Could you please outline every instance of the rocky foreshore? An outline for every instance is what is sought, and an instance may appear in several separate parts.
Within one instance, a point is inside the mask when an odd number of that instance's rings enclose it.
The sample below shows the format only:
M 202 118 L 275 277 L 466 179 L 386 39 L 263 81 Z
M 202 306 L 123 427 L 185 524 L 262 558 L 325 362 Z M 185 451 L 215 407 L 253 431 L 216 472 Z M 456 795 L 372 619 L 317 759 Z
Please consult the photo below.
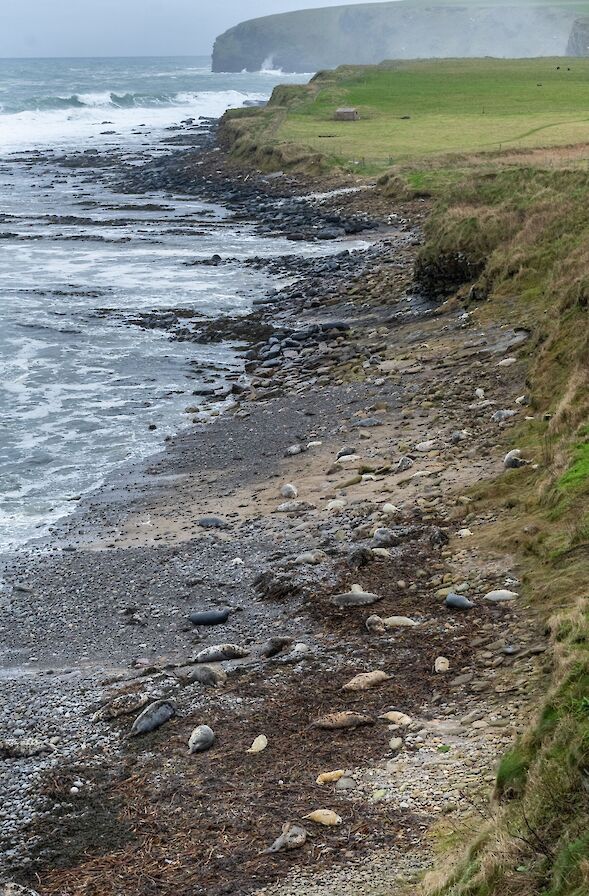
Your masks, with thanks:
M 258 300 L 249 316 L 212 322 L 183 312 L 134 316 L 132 325 L 162 328 L 177 340 L 230 340 L 242 346 L 244 369 L 187 413 L 194 422 L 143 468 L 121 474 L 54 530 L 51 539 L 6 558 L 1 613 L 0 847 L 3 877 L 45 896 L 146 896 L 150 894 L 320 894 L 371 896 L 413 884 L 431 864 L 436 841 L 467 836 L 492 810 L 489 801 L 497 759 L 525 723 L 546 676 L 544 632 L 527 608 L 512 558 L 489 552 L 487 535 L 502 524 L 498 513 L 476 502 L 476 483 L 493 475 L 511 476 L 506 430 L 525 415 L 525 369 L 517 353 L 527 334 L 477 324 L 476 313 L 431 302 L 414 284 L 413 269 L 424 204 L 390 207 L 372 187 L 301 199 L 302 185 L 285 178 L 228 177 L 220 155 L 210 149 L 206 160 L 192 151 L 162 158 L 127 184 L 129 191 L 186 190 L 230 205 L 268 231 L 321 240 L 365 233 L 371 248 L 324 258 L 259 259 L 278 278 L 276 290 Z

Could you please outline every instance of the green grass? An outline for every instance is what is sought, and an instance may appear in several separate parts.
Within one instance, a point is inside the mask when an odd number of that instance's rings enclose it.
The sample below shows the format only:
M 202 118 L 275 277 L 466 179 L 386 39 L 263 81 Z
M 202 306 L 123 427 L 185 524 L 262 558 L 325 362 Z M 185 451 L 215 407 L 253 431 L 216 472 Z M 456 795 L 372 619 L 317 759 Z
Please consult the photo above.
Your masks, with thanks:
M 354 165 L 374 171 L 396 163 L 450 153 L 492 152 L 507 149 L 562 146 L 589 141 L 589 59 L 542 59 L 524 60 L 446 60 L 397 62 L 374 66 L 343 68 L 316 76 L 310 89 L 289 92 L 286 115 L 265 135 L 275 144 L 288 143 L 299 145 L 337 160 L 344 168 Z M 361 120 L 354 122 L 335 122 L 334 113 L 339 106 L 356 106 Z M 268 121 L 281 107 L 286 95 L 278 90 L 267 113 L 261 112 L 260 123 Z
M 585 437 L 583 441 L 575 445 L 574 452 L 571 465 L 567 471 L 561 478 L 559 482 L 559 487 L 566 491 L 585 489 L 589 484 L 589 427 L 585 427 L 582 433 Z

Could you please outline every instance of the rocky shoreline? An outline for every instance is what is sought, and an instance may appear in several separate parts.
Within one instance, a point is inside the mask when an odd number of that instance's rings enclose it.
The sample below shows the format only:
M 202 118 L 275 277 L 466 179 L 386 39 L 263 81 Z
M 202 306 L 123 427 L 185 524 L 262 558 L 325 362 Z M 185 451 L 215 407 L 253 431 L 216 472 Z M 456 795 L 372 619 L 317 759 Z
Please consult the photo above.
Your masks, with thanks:
M 3 575 L 12 588 L 2 607 L 0 838 L 4 876 L 41 894 L 283 894 L 375 894 L 404 885 L 409 893 L 431 863 L 437 839 L 468 836 L 488 811 L 495 762 L 526 721 L 546 677 L 543 629 L 518 596 L 497 600 L 496 592 L 520 593 L 512 558 L 490 554 L 484 537 L 501 519 L 472 496 L 478 481 L 503 471 L 507 429 L 527 411 L 515 399 L 525 393 L 525 370 L 516 353 L 526 336 L 497 326 L 483 328 L 459 307 L 432 304 L 415 285 L 413 273 L 423 202 L 392 209 L 372 187 L 301 201 L 302 185 L 289 178 L 259 178 L 236 170 L 210 147 L 208 152 L 164 156 L 127 183 L 128 191 L 184 191 L 231 205 L 264 231 L 320 240 L 367 232 L 373 245 L 366 251 L 327 258 L 258 260 L 281 279 L 278 289 L 258 302 L 247 318 L 212 322 L 176 313 L 140 315 L 131 323 L 166 330 L 174 340 L 230 339 L 244 346 L 244 373 L 213 391 L 211 408 L 197 408 L 192 429 L 181 431 L 145 468 L 118 476 L 56 529 L 50 541 L 8 559 Z M 209 750 L 190 747 L 191 733 L 206 724 L 216 736 Z M 143 712 L 162 724 L 134 737 L 133 722 Z

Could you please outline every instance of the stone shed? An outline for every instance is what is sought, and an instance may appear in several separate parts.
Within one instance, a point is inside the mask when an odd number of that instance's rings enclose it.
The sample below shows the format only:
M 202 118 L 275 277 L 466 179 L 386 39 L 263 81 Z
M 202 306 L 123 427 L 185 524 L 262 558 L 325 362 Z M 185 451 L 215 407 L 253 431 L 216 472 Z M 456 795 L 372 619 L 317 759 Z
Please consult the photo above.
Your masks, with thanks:
M 354 121 L 359 120 L 360 116 L 357 109 L 349 107 L 351 108 L 340 108 L 336 110 L 334 118 L 338 121 Z

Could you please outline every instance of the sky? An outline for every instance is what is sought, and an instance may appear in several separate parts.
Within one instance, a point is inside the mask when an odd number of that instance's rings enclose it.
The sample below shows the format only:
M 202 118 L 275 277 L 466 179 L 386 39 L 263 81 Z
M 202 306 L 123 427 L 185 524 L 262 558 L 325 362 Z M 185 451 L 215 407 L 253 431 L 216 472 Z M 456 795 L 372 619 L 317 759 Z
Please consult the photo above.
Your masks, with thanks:
M 241 0 L 0 0 L 0 57 L 43 56 L 190 55 L 210 54 L 215 37 L 231 26 L 249 18 L 315 6 L 344 5 L 352 0 Z

